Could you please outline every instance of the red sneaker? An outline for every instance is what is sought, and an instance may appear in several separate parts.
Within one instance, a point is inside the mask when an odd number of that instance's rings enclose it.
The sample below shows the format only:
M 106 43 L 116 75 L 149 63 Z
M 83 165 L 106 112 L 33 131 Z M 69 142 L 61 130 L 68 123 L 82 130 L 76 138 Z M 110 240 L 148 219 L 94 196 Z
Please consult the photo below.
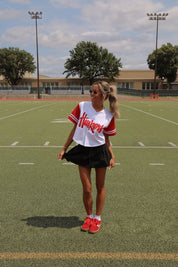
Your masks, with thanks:
M 91 223 L 91 225 L 89 229 L 89 233 L 93 233 L 93 234 L 99 231 L 101 225 L 101 221 L 97 220 L 98 219 L 93 219 Z
M 82 226 L 81 225 L 81 230 L 84 231 L 88 231 L 93 220 L 94 219 L 92 219 L 89 217 L 87 217 L 84 222 Z

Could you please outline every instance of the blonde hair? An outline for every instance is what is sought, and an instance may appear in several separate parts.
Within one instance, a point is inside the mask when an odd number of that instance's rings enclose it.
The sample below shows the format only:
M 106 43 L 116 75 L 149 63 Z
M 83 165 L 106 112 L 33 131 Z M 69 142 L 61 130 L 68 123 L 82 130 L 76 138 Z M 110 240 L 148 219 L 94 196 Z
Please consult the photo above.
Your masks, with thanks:
M 109 99 L 110 108 L 110 112 L 114 115 L 115 118 L 119 118 L 120 116 L 119 110 L 118 107 L 117 89 L 116 86 L 112 85 L 111 85 L 105 81 L 98 81 L 100 82 L 95 82 L 93 85 L 97 84 L 101 92 L 104 97 L 104 101 L 105 100 Z

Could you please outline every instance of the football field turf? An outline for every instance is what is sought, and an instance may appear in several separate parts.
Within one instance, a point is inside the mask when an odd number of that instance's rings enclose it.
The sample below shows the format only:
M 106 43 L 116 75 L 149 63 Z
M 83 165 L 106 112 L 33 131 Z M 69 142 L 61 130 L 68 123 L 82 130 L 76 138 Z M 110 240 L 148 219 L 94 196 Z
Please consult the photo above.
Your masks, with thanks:
M 68 121 L 67 117 L 79 101 L 0 101 L 0 219 L 0 266 L 158 266 L 178 266 L 178 252 L 178 163 L 178 101 L 120 101 L 119 106 L 121 117 L 116 121 L 117 135 L 110 138 L 116 159 L 116 166 L 112 169 L 107 171 L 106 180 L 106 200 L 102 215 L 102 225 L 100 231 L 94 235 L 79 231 L 86 214 L 82 202 L 82 189 L 77 166 L 71 164 L 66 161 L 58 161 L 57 156 L 65 142 L 72 127 L 72 123 Z M 93 197 L 96 193 L 94 173 L 94 169 L 92 173 Z

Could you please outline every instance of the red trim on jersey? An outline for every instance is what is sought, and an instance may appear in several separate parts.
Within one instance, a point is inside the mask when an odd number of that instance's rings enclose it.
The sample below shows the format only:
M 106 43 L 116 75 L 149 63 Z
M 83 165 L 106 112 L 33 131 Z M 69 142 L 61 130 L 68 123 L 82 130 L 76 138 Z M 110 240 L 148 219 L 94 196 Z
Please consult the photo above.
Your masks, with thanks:
M 114 117 L 113 117 L 110 122 L 107 128 L 104 128 L 104 132 L 103 130 L 104 135 L 111 136 L 116 135 L 116 130 Z
M 69 120 L 71 121 L 75 124 L 77 124 L 80 117 L 80 108 L 79 103 L 68 117 Z

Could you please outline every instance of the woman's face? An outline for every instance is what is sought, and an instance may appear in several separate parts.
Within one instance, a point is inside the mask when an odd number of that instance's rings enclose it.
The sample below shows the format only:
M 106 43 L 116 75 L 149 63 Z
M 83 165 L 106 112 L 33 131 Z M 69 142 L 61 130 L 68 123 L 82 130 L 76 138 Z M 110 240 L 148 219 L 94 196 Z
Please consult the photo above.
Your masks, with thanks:
M 90 94 L 92 103 L 99 103 L 104 101 L 104 98 L 99 88 L 98 84 L 94 84 L 92 87 L 91 91 L 90 89 Z

